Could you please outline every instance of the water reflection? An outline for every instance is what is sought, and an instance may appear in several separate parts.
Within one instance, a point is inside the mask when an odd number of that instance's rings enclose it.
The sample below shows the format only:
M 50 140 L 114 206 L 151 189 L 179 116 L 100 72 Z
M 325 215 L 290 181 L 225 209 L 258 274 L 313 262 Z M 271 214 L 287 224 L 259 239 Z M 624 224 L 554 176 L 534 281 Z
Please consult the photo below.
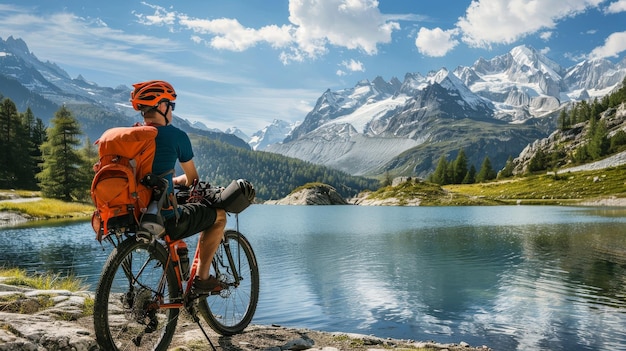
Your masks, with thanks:
M 102 246 L 95 240 L 95 236 L 87 223 L 83 222 L 51 221 L 43 225 L 35 226 L 31 223 L 27 226 L 22 226 L 15 228 L 5 228 L 0 231 L 0 250 L 3 254 L 0 258 L 0 266 L 19 266 L 30 272 L 36 272 L 40 273 L 49 272 L 59 273 L 65 275 L 72 275 L 85 279 L 89 287 L 93 287 L 108 253 L 104 251 Z
M 354 332 L 399 338 L 445 342 L 466 341 L 473 345 L 487 345 L 497 350 L 626 350 L 626 253 L 625 213 L 623 209 L 536 207 L 373 208 L 352 206 L 340 207 L 252 206 L 241 219 L 242 231 L 248 236 L 258 256 L 261 274 L 261 296 L 254 323 Z M 0 230 L 0 264 L 18 265 L 37 270 L 72 271 L 87 278 L 94 286 L 107 254 L 94 239 L 90 226 L 86 223 L 52 227 L 41 227 Z

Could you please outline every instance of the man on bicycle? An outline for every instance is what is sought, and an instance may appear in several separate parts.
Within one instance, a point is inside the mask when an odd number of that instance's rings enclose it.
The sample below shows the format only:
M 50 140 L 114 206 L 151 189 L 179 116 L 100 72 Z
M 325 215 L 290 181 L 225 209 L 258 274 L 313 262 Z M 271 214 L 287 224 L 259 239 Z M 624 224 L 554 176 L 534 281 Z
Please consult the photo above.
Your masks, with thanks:
M 134 109 L 141 112 L 145 124 L 156 127 L 158 131 L 156 138 L 156 150 L 153 165 L 153 174 L 165 174 L 169 184 L 168 192 L 173 192 L 173 185 L 180 185 L 191 186 L 199 177 L 193 158 L 194 155 L 189 137 L 185 132 L 172 125 L 172 112 L 175 106 L 176 93 L 172 85 L 164 81 L 155 80 L 133 84 L 134 90 L 131 94 L 131 102 Z M 164 219 L 164 226 L 167 234 L 174 240 L 185 238 L 194 234 L 200 232 L 199 258 L 198 273 L 193 282 L 192 293 L 198 295 L 204 295 L 221 290 L 222 286 L 216 278 L 210 275 L 210 268 L 213 257 L 222 239 L 226 221 L 226 214 L 224 210 L 211 207 L 204 203 L 189 203 L 180 205 L 177 209 L 161 212 Z M 175 176 L 169 171 L 173 169 L 177 160 L 185 174 Z M 178 211 L 179 215 L 177 220 L 174 210 Z

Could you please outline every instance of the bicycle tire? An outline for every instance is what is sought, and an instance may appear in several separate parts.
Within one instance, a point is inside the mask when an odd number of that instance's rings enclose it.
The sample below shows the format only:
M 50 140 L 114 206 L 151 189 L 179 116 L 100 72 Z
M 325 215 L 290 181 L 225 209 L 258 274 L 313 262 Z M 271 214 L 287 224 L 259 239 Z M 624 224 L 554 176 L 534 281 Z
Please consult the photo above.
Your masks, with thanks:
M 259 292 L 259 272 L 256 257 L 248 240 L 240 233 L 234 230 L 227 230 L 224 235 L 224 242 L 228 245 L 221 244 L 213 260 L 213 270 L 218 269 L 217 278 L 226 283 L 230 287 L 221 291 L 217 294 L 204 297 L 199 300 L 198 307 L 200 314 L 210 327 L 219 334 L 229 336 L 242 332 L 251 322 L 257 307 Z M 239 286 L 235 286 L 232 272 L 227 266 L 228 262 L 228 249 L 241 279 Z
M 166 285 L 163 289 L 163 302 L 169 302 L 180 297 L 180 291 L 174 268 L 170 264 L 165 275 L 163 275 L 163 267 L 167 267 L 168 257 L 167 249 L 159 242 L 149 243 L 139 242 L 133 237 L 129 237 L 113 250 L 106 262 L 96 289 L 94 307 L 94 326 L 97 342 L 102 350 L 129 350 L 166 351 L 174 335 L 179 314 L 179 309 L 161 309 L 154 303 L 159 282 L 164 276 Z

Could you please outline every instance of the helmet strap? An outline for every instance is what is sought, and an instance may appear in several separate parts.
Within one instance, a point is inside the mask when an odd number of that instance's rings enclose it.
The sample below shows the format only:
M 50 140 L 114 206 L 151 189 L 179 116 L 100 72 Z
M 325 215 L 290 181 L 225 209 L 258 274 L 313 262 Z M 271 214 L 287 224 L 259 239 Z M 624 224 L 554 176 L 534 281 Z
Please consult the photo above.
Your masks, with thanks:
M 169 123 L 169 122 L 166 116 L 169 111 L 170 107 L 169 103 L 165 112 L 166 113 L 161 112 L 158 108 L 158 105 L 153 107 L 150 109 L 145 111 L 141 111 L 142 118 L 143 117 L 145 117 L 145 113 L 149 111 L 153 111 L 153 110 L 163 116 L 163 117 L 165 121 L 165 125 L 168 125 Z
M 162 115 L 165 121 L 165 123 L 166 127 L 169 123 L 169 122 L 166 116 L 169 111 L 170 107 L 169 103 L 165 112 L 165 113 L 162 112 L 158 109 L 157 108 L 157 112 Z
M 170 110 L 171 107 L 169 103 L 167 103 L 167 107 L 165 113 L 161 112 L 159 108 L 158 110 L 158 105 L 155 107 L 156 111 L 157 112 L 162 115 L 165 121 L 165 125 L 166 127 L 169 123 L 168 118 L 167 120 L 167 115 Z

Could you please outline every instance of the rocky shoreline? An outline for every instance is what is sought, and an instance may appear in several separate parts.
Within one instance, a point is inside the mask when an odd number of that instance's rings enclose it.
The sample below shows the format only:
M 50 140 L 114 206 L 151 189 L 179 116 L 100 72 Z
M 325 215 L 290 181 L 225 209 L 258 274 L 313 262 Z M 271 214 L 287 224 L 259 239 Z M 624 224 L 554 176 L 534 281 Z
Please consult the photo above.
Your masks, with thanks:
M 96 342 L 93 327 L 93 320 L 86 307 L 92 297 L 91 292 L 72 292 L 65 290 L 35 290 L 24 287 L 2 284 L 4 278 L 0 277 L 0 351 L 41 351 L 45 350 L 66 351 L 95 351 L 100 350 Z M 343 350 L 358 351 L 390 349 L 467 350 L 490 350 L 487 346 L 473 347 L 461 341 L 457 344 L 441 344 L 433 342 L 419 342 L 412 340 L 387 339 L 367 335 L 317 331 L 306 329 L 288 328 L 275 325 L 267 326 L 251 325 L 240 334 L 229 337 L 219 336 L 205 326 L 213 344 L 219 349 L 227 351 L 257 350 L 272 351 L 290 350 L 335 351 Z M 199 329 L 186 314 L 182 313 L 170 351 L 210 350 L 210 346 Z

